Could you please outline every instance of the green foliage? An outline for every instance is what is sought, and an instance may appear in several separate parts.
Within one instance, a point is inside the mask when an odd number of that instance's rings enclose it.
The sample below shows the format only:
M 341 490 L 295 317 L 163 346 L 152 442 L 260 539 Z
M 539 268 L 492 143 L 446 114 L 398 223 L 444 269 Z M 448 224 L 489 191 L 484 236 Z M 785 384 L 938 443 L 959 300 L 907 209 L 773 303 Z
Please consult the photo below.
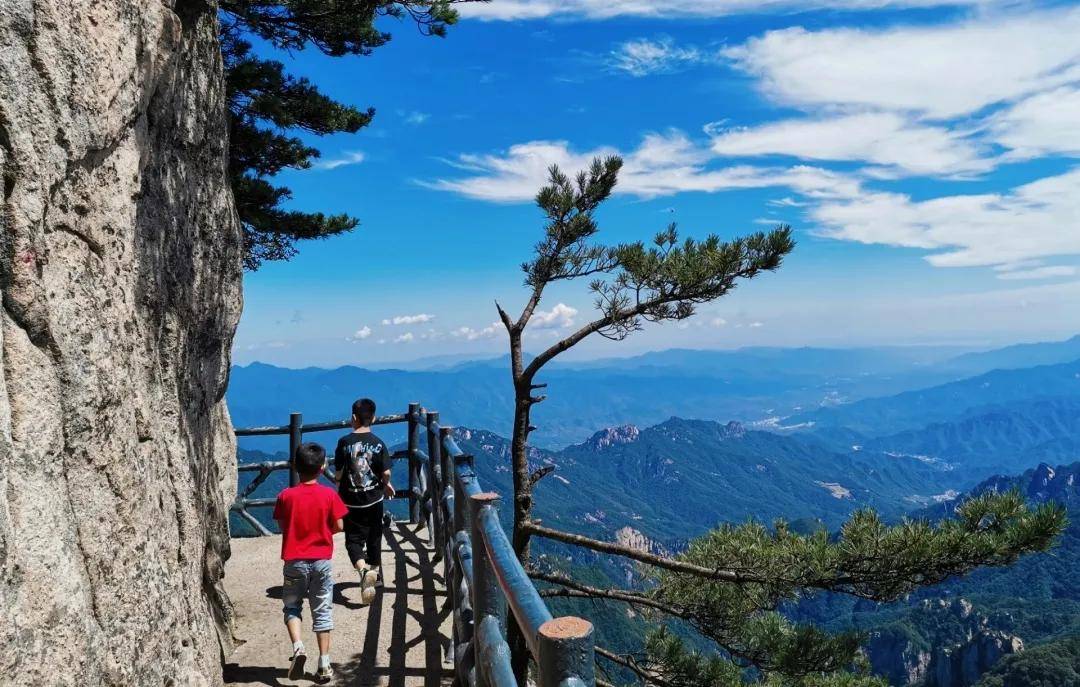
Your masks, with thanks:
M 246 269 L 255 270 L 266 260 L 287 260 L 296 253 L 296 240 L 322 238 L 350 231 L 358 225 L 358 220 L 344 214 L 332 215 L 283 209 L 282 205 L 293 197 L 289 189 L 267 181 L 285 168 L 307 169 L 320 152 L 289 132 L 321 136 L 334 133 L 354 133 L 371 122 L 375 110 L 364 110 L 332 100 L 306 79 L 287 75 L 283 63 L 255 56 L 246 35 L 255 35 L 280 50 L 300 50 L 311 46 L 330 56 L 365 55 L 390 40 L 390 35 L 375 28 L 378 17 L 411 18 L 426 35 L 443 36 L 458 17 L 452 5 L 456 0 L 269 0 L 223 0 L 219 3 L 221 48 L 224 61 L 230 125 L 229 172 L 244 237 Z
M 548 283 L 591 275 L 606 275 L 589 284 L 602 317 L 582 332 L 580 338 L 571 337 L 559 350 L 564 350 L 594 331 L 610 339 L 621 339 L 641 328 L 643 321 L 681 320 L 694 315 L 696 305 L 716 300 L 732 290 L 739 279 L 751 279 L 761 272 L 776 270 L 795 244 L 789 226 L 725 242 L 714 234 L 699 242 L 690 239 L 680 242 L 674 223 L 656 236 L 650 248 L 639 242 L 609 246 L 588 243 L 598 230 L 593 213 L 612 194 L 623 161 L 617 156 L 594 159 L 589 169 L 571 179 L 556 166 L 549 168 L 549 184 L 540 190 L 535 201 L 547 218 L 544 240 L 536 245 L 534 259 L 523 264 L 526 285 L 533 288 L 535 301 Z
M 842 673 L 856 662 L 860 636 L 849 632 L 831 634 L 811 625 L 793 624 L 776 611 L 781 604 L 822 589 L 876 601 L 891 601 L 919 587 L 930 585 L 981 566 L 1009 564 L 1021 555 L 1048 548 L 1067 524 L 1063 507 L 1048 503 L 1030 509 L 1018 492 L 977 495 L 957 509 L 956 517 L 934 525 L 926 521 L 906 521 L 887 527 L 873 511 L 861 511 L 852 516 L 834 539 L 823 530 L 804 535 L 794 533 L 781 521 L 771 530 L 757 523 L 721 526 L 693 542 L 676 560 L 710 569 L 730 571 L 737 579 L 704 579 L 700 576 L 667 570 L 657 574 L 652 596 L 743 665 L 751 665 L 774 677 L 800 680 L 813 675 Z
M 1005 657 L 978 682 L 975 687 L 1077 687 L 1080 683 L 1080 635 L 1032 648 L 1022 653 Z

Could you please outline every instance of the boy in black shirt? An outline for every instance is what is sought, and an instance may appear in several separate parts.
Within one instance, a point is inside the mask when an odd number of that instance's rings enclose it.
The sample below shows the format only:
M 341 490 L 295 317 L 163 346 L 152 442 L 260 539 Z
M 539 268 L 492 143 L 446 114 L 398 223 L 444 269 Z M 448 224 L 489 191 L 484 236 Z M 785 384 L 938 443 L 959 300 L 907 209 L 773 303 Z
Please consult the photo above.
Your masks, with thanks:
M 339 494 L 350 512 L 344 519 L 345 543 L 349 557 L 361 578 L 361 601 L 366 604 L 374 600 L 376 583 L 379 579 L 383 528 L 383 500 L 394 496 L 395 492 L 390 482 L 392 458 L 386 444 L 370 430 L 376 411 L 375 402 L 362 397 L 352 404 L 352 432 L 340 438 L 335 451 L 335 478 L 339 485 Z

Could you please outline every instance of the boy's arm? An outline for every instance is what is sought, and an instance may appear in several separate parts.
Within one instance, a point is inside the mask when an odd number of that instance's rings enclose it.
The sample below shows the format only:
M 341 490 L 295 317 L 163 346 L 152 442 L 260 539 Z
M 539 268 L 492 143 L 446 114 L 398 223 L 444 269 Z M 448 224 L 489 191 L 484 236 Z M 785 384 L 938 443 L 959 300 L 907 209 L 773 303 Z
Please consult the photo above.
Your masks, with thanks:
M 283 523 L 286 518 L 285 509 L 280 494 L 276 499 L 272 517 L 278 523 L 279 530 L 284 531 Z
M 343 470 L 346 458 L 342 442 L 339 440 L 335 449 L 334 466 L 334 474 L 333 479 L 335 483 L 339 483 L 342 478 L 342 470 Z
M 338 494 L 334 492 L 330 526 L 331 532 L 335 534 L 344 531 L 343 519 L 348 512 L 348 508 Z
M 395 497 L 396 492 L 391 483 L 391 478 L 392 458 L 388 449 L 384 443 L 382 449 L 382 478 L 384 493 L 386 497 L 391 499 Z

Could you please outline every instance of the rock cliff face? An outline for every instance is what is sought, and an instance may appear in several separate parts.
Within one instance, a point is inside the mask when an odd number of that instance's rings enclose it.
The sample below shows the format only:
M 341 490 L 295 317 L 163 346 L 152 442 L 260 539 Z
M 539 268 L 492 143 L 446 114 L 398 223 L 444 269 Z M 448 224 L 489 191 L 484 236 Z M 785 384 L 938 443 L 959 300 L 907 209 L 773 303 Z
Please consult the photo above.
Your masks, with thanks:
M 26 684 L 149 685 L 219 684 L 221 652 L 228 649 L 230 606 L 219 585 L 228 551 L 227 502 L 233 496 L 235 448 L 223 399 L 232 337 L 241 307 L 240 235 L 225 172 L 226 138 L 221 70 L 213 2 L 196 0 L 0 0 L 0 122 L 2 345 L 0 379 L 0 673 Z
M 925 600 L 920 607 L 924 614 L 937 616 L 939 635 L 924 636 L 920 642 L 902 632 L 880 631 L 872 634 L 866 647 L 874 672 L 887 678 L 890 684 L 900 686 L 918 684 L 924 687 L 970 687 L 1004 655 L 1023 651 L 1024 645 L 1021 639 L 990 626 L 988 618 L 975 610 L 970 602 L 963 598 L 950 600 Z

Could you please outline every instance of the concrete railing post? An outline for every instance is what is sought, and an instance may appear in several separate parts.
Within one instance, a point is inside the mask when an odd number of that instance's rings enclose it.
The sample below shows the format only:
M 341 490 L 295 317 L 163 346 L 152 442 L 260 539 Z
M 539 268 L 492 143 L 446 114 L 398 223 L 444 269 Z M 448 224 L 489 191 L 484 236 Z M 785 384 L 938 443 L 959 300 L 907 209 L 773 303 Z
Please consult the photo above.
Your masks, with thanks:
M 541 625 L 538 636 L 539 654 L 536 658 L 539 671 L 539 687 L 593 687 L 595 683 L 594 667 L 595 655 L 593 631 L 592 623 L 578 617 L 568 616 L 550 620 Z

